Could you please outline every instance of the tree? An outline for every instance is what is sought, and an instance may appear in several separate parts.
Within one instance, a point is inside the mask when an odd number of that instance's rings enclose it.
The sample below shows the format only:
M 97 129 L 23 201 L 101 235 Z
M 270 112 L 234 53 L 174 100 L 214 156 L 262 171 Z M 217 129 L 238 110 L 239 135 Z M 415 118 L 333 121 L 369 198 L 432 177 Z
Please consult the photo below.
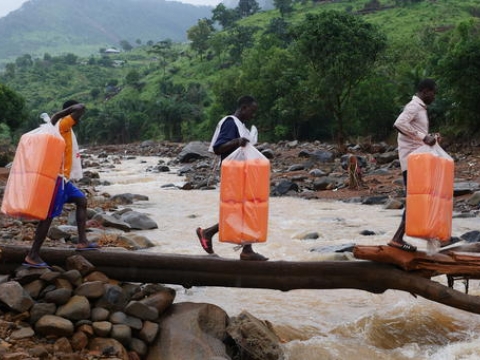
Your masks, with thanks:
M 200 55 L 200 59 L 203 60 L 204 53 L 208 50 L 209 46 L 209 40 L 214 30 L 211 20 L 203 18 L 198 20 L 197 25 L 192 26 L 191 28 L 187 30 L 187 36 L 191 43 L 191 48 L 195 51 Z
M 133 69 L 129 71 L 126 76 L 125 79 L 126 84 L 134 86 L 139 82 L 141 78 L 140 74 L 137 70 Z
M 133 49 L 133 46 L 126 40 L 121 40 L 119 43 L 122 49 L 127 52 Z
M 234 24 L 240 17 L 239 12 L 234 9 L 229 9 L 222 3 L 218 4 L 212 11 L 212 20 L 217 22 L 221 25 L 223 29 L 226 29 Z
M 230 56 L 233 61 L 237 63 L 241 63 L 241 57 L 244 50 L 253 46 L 254 42 L 253 34 L 259 29 L 255 27 L 241 26 L 236 25 L 229 33 L 230 37 L 227 41 L 229 46 L 230 52 Z
M 6 86 L 0 83 L 0 124 L 6 124 L 10 130 L 14 131 L 20 128 L 26 119 L 25 104 L 24 98 Z
M 334 118 L 336 122 L 336 137 L 339 145 L 343 147 L 345 137 L 344 120 L 344 113 L 345 107 L 348 102 L 352 91 L 362 79 L 366 78 L 371 72 L 379 54 L 386 48 L 386 37 L 373 25 L 366 22 L 359 17 L 345 13 L 333 11 L 329 11 L 316 14 L 308 14 L 304 20 L 294 30 L 297 41 L 296 51 L 308 62 L 311 75 L 310 80 L 310 88 Z
M 279 10 L 281 17 L 283 17 L 292 12 L 293 10 L 293 0 L 273 0 L 273 1 L 275 8 Z
M 252 15 L 256 13 L 260 10 L 260 6 L 256 0 L 239 0 L 237 8 L 236 8 L 241 18 L 244 18 Z
M 480 91 L 480 41 L 478 34 L 480 31 L 480 26 L 469 23 L 461 23 L 456 30 L 456 36 L 452 37 L 450 49 L 440 63 L 440 73 L 439 78 L 440 82 L 449 85 L 449 91 L 446 95 L 450 97 L 453 105 L 450 116 L 453 118 L 452 129 L 457 135 L 463 135 L 473 136 L 478 135 L 480 128 L 480 103 L 478 100 L 478 95 Z
M 16 66 L 19 68 L 26 68 L 33 65 L 33 61 L 31 56 L 30 54 L 26 54 L 22 56 L 17 58 L 15 61 Z
M 157 55 L 161 57 L 160 58 L 161 65 L 163 69 L 163 74 L 164 78 L 166 76 L 166 72 L 167 60 L 173 55 L 172 52 L 172 40 L 168 39 L 166 39 L 161 41 L 152 46 L 152 48 L 147 52 L 152 53 Z

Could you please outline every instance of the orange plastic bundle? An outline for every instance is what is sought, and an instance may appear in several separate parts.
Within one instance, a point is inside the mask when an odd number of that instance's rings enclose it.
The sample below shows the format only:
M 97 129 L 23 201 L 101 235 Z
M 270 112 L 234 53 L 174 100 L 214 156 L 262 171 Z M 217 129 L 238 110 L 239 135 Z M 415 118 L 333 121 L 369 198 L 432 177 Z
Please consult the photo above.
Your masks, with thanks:
M 17 148 L 6 186 L 1 208 L 2 213 L 15 217 L 44 220 L 47 216 L 54 191 L 57 177 L 60 171 L 65 144 L 63 139 L 51 123 L 47 123 L 21 137 Z
M 413 237 L 423 238 L 429 240 L 447 241 L 451 239 L 452 226 L 453 200 L 454 168 L 453 159 L 437 144 L 432 147 L 428 146 L 423 146 L 416 151 L 409 155 L 408 160 L 406 211 L 406 234 Z
M 228 157 L 222 161 L 220 189 L 220 207 L 219 238 L 220 242 L 228 242 L 242 245 L 261 242 L 265 242 L 267 238 L 268 220 L 268 204 L 270 189 L 270 161 L 251 145 L 245 147 L 238 149 Z

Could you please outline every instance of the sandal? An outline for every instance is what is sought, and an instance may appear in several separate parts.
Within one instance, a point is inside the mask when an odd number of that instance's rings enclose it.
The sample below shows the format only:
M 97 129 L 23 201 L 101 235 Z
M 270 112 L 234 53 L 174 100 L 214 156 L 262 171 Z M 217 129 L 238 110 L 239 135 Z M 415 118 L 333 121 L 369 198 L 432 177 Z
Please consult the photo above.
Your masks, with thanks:
M 203 228 L 200 228 L 200 227 L 196 229 L 196 233 L 202 247 L 208 254 L 212 254 L 214 253 L 212 245 L 212 240 L 206 237 L 205 237 Z
M 240 255 L 240 260 L 247 261 L 267 261 L 268 259 L 268 258 L 258 253 L 253 252 L 249 252 L 245 253 L 242 252 Z
M 415 252 L 417 251 L 417 247 L 412 245 L 405 242 L 401 243 L 389 242 L 388 245 L 389 246 L 405 251 L 410 252 Z

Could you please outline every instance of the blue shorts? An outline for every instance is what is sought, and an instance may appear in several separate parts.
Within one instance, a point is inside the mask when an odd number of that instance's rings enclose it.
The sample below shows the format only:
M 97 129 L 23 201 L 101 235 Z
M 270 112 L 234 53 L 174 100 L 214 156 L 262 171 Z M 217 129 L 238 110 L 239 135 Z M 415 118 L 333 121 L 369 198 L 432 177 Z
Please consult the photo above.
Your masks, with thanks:
M 49 210 L 48 217 L 51 218 L 60 216 L 62 212 L 64 204 L 74 202 L 74 198 L 84 198 L 86 197 L 84 193 L 69 181 L 65 181 L 63 177 L 58 177 L 55 188 L 52 202 Z

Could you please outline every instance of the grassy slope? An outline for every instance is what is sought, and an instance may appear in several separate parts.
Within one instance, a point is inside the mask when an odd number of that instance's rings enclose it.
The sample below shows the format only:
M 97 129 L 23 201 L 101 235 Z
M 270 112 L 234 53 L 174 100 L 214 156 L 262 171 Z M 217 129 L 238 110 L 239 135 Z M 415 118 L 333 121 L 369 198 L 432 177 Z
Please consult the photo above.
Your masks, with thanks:
M 75 68 L 69 67 L 68 71 L 58 74 L 53 72 L 44 79 L 40 77 L 18 78 L 15 82 L 8 85 L 21 94 L 31 103 L 45 103 L 48 110 L 57 104 L 59 98 L 76 97 L 85 101 L 90 101 L 89 92 L 94 88 L 104 89 L 106 79 L 117 79 L 122 86 L 126 74 L 132 69 L 136 69 L 142 74 L 148 73 L 141 81 L 145 84 L 141 97 L 149 100 L 158 94 L 158 84 L 163 76 L 163 70 L 157 61 L 153 60 L 153 55 L 147 53 L 144 47 L 138 47 L 131 52 L 112 56 L 112 58 L 127 60 L 126 66 L 119 68 L 110 68 L 79 66 Z M 468 11 L 470 7 L 479 7 L 476 0 L 437 0 L 436 2 L 426 1 L 407 8 L 394 8 L 375 12 L 364 16 L 369 21 L 377 25 L 386 33 L 392 47 L 403 46 L 410 51 L 416 51 L 415 44 L 417 39 L 425 27 L 440 29 L 449 29 L 459 22 L 472 18 Z M 201 83 L 208 88 L 208 83 L 220 74 L 218 68 L 220 61 L 217 59 L 201 62 L 197 56 L 187 51 L 192 56 L 188 57 L 179 56 L 174 62 L 170 62 L 167 68 L 167 72 L 174 68 L 178 70 L 173 77 L 174 82 L 185 84 L 192 81 Z M 353 11 L 362 9 L 365 1 L 346 1 L 338 3 L 327 3 L 320 5 L 309 4 L 304 6 L 296 5 L 296 10 L 287 20 L 294 23 L 301 21 L 307 12 L 316 12 L 328 10 L 345 10 L 353 5 Z M 243 26 L 266 26 L 273 18 L 279 16 L 278 11 L 274 10 L 267 12 L 262 12 L 241 21 Z M 186 51 L 186 45 L 178 45 L 180 51 Z M 382 5 L 389 5 L 392 1 L 383 1 Z

